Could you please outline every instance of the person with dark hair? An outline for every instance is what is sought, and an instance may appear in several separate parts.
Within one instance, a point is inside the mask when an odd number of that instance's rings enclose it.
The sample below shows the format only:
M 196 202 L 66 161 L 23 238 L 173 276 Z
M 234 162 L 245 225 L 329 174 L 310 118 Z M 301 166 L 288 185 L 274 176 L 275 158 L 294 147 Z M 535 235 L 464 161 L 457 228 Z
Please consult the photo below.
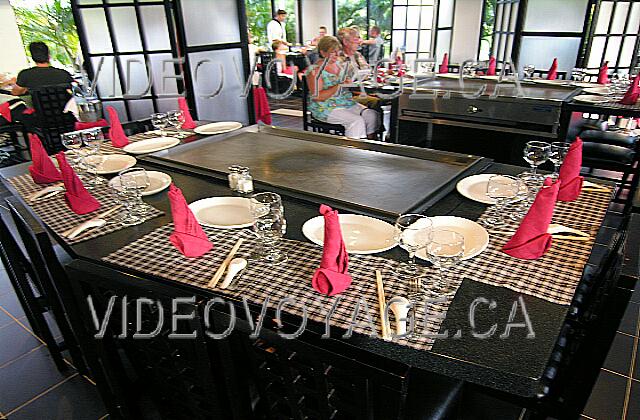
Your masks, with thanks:
M 320 26 L 319 29 L 318 35 L 310 41 L 310 45 L 313 46 L 317 46 L 318 43 L 321 38 L 327 35 L 328 31 L 326 26 Z
M 42 42 L 32 42 L 29 46 L 29 50 L 32 58 L 35 63 L 34 67 L 20 71 L 15 84 L 12 90 L 12 94 L 18 96 L 26 94 L 29 89 L 52 85 L 67 85 L 71 86 L 72 76 L 65 70 L 52 67 L 50 63 L 50 59 L 49 50 L 46 44 Z
M 374 64 L 379 60 L 383 58 L 383 54 L 384 40 L 381 35 L 381 31 L 380 27 L 376 26 L 372 26 L 369 31 L 369 39 L 361 41 L 361 44 L 368 46 L 368 61 L 370 65 Z
M 285 45 L 290 46 L 291 44 L 287 42 L 286 35 L 286 30 L 285 23 L 287 15 L 286 10 L 278 9 L 274 18 L 274 19 L 269 22 L 267 26 L 267 36 L 269 45 L 272 45 L 274 41 L 282 41 Z

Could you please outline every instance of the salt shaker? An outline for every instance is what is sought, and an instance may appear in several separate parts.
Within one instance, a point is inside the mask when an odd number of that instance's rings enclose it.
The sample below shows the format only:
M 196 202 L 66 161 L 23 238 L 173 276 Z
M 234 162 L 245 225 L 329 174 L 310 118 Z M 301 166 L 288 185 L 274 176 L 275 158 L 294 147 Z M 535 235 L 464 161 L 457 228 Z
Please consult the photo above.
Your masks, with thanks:
M 237 191 L 244 194 L 248 194 L 253 192 L 253 179 L 249 172 L 249 168 L 245 167 L 240 167 L 237 182 Z
M 230 189 L 234 191 L 238 191 L 238 180 L 240 173 L 240 167 L 237 165 L 233 165 L 228 167 L 229 173 L 228 177 L 229 185 Z

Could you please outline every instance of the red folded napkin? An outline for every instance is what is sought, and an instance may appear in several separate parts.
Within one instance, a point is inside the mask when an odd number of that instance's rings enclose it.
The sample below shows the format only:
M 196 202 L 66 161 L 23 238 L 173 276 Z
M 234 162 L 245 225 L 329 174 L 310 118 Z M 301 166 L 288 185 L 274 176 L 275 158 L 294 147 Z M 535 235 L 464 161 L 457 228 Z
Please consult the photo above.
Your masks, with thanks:
M 85 188 L 75 172 L 68 163 L 64 152 L 59 152 L 56 156 L 62 176 L 66 192 L 65 193 L 65 200 L 72 211 L 78 214 L 84 214 L 92 212 L 100 208 L 100 204 Z
M 576 138 L 576 140 L 572 143 L 562 164 L 559 171 L 559 179 L 561 183 L 558 196 L 558 200 L 563 201 L 574 201 L 580 194 L 583 182 L 583 177 L 579 175 L 582 163 L 582 155 L 583 143 L 580 138 Z
M 541 257 L 550 248 L 552 241 L 552 236 L 547 232 L 551 221 L 561 181 L 553 183 L 551 179 L 547 178 L 542 189 L 538 193 L 530 209 L 523 219 L 518 229 L 512 238 L 503 246 L 502 250 L 509 255 L 521 259 L 536 259 Z
M 253 87 L 254 109 L 256 117 L 256 122 L 263 121 L 266 125 L 271 125 L 272 123 L 271 113 L 265 89 L 262 87 Z
M 438 71 L 441 74 L 448 73 L 448 66 L 449 64 L 448 53 L 445 53 L 441 64 Z
M 491 56 L 489 62 L 488 69 L 486 74 L 490 76 L 496 75 L 496 60 L 494 56 Z
M 79 121 L 75 122 L 75 130 L 83 130 L 98 127 L 105 127 L 109 126 L 108 122 L 104 119 L 100 119 L 100 120 L 93 122 L 83 122 Z
M 38 136 L 30 133 L 29 135 L 30 151 L 32 160 L 32 164 L 28 169 L 34 182 L 40 184 L 57 182 L 62 180 L 62 176 L 59 170 L 55 166 L 53 162 L 48 155 Z
M 333 296 L 342 292 L 348 288 L 352 281 L 351 277 L 347 274 L 348 262 L 348 256 L 342 236 L 341 229 L 339 222 L 338 211 L 332 210 L 329 206 L 321 205 L 320 212 L 324 217 L 324 244 L 322 260 L 312 279 L 312 285 L 315 290 L 321 293 L 329 296 Z
M 188 129 L 193 129 L 197 127 L 197 124 L 193 120 L 190 114 L 189 108 L 186 101 L 186 98 L 180 97 L 178 100 L 179 109 L 183 112 L 184 122 L 181 128 Z
M 0 116 L 4 117 L 7 121 L 8 122 L 12 122 L 12 119 L 10 105 L 9 101 L 4 103 L 0 104 Z
M 608 71 L 608 61 L 605 61 L 601 67 L 600 67 L 598 76 L 597 83 L 602 84 L 609 84 Z
M 209 240 L 207 236 L 193 214 L 184 197 L 181 190 L 172 183 L 169 189 L 168 195 L 170 202 L 172 215 L 174 226 L 174 231 L 170 236 L 171 243 L 185 256 L 191 258 L 196 258 L 202 256 L 213 248 L 213 244 Z
M 558 61 L 557 58 L 554 58 L 553 62 L 547 76 L 547 80 L 556 80 L 557 76 Z
M 129 139 L 125 134 L 121 124 L 119 118 L 117 111 L 113 107 L 109 106 L 106 108 L 109 115 L 110 127 L 108 133 L 112 146 L 118 148 L 122 148 L 129 144 Z
M 635 105 L 640 97 L 640 87 L 638 86 L 640 81 L 640 74 L 635 76 L 628 90 L 620 102 L 621 104 L 630 105 Z

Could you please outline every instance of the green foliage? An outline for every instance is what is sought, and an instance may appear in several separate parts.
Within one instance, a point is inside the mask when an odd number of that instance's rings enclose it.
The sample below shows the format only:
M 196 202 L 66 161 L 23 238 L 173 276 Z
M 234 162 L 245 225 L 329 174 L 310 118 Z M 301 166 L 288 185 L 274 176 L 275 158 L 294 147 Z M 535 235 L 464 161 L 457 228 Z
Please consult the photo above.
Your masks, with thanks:
M 383 38 L 391 33 L 391 26 L 392 0 L 369 0 L 370 4 L 370 17 L 369 25 L 367 25 L 367 0 L 336 0 L 337 12 L 338 17 L 337 24 L 338 28 L 353 26 L 358 26 L 361 31 L 361 35 L 365 40 L 367 37 L 366 31 L 368 26 L 380 26 Z
M 267 45 L 267 33 L 266 29 L 267 25 L 272 18 L 271 4 L 271 0 L 246 0 L 246 10 L 248 27 L 253 37 L 253 43 L 256 45 Z
M 481 42 L 489 43 L 488 44 L 490 48 L 492 42 L 492 38 L 494 30 L 496 5 L 496 0 L 485 0 L 485 8 L 484 15 L 482 20 L 481 35 Z
M 53 0 L 49 2 L 40 4 L 34 8 L 14 6 L 18 27 L 28 55 L 28 46 L 31 42 L 40 41 L 44 42 L 49 46 L 51 58 L 67 66 L 72 66 L 79 49 L 79 40 L 70 4 L 63 0 Z

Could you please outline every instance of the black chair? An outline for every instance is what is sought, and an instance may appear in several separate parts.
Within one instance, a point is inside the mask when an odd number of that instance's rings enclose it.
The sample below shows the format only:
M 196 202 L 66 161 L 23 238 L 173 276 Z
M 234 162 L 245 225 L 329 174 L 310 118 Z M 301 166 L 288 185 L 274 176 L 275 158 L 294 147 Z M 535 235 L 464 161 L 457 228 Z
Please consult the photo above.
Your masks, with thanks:
M 38 88 L 30 89 L 33 104 L 35 111 L 33 115 L 33 121 L 28 125 L 29 130 L 33 130 L 41 139 L 45 148 L 49 154 L 53 154 L 63 149 L 60 137 L 63 133 L 74 131 L 76 120 L 72 113 L 64 113 L 63 111 L 71 96 L 69 85 L 52 85 Z
M 29 148 L 20 143 L 21 137 L 27 145 L 27 130 L 23 124 L 19 123 L 14 123 L 6 125 L 0 126 L 0 136 L 4 136 L 8 140 L 4 141 L 0 140 L 0 149 L 7 154 L 6 155 L 5 159 L 0 158 L 0 163 L 6 160 L 9 160 L 15 163 L 20 163 L 29 159 Z M 8 148 L 10 150 L 3 150 Z
M 275 58 L 275 54 L 272 52 L 259 52 L 260 65 L 259 67 L 262 74 L 262 83 L 263 87 L 271 92 L 278 94 L 281 94 L 287 91 L 291 85 L 293 79 L 283 76 L 279 76 L 278 74 L 276 65 L 268 66 Z
M 306 132 L 310 130 L 314 132 L 344 136 L 346 131 L 344 126 L 339 124 L 332 124 L 318 120 L 313 117 L 308 109 L 308 103 L 309 91 L 306 77 L 302 77 L 303 99 L 303 128 Z

